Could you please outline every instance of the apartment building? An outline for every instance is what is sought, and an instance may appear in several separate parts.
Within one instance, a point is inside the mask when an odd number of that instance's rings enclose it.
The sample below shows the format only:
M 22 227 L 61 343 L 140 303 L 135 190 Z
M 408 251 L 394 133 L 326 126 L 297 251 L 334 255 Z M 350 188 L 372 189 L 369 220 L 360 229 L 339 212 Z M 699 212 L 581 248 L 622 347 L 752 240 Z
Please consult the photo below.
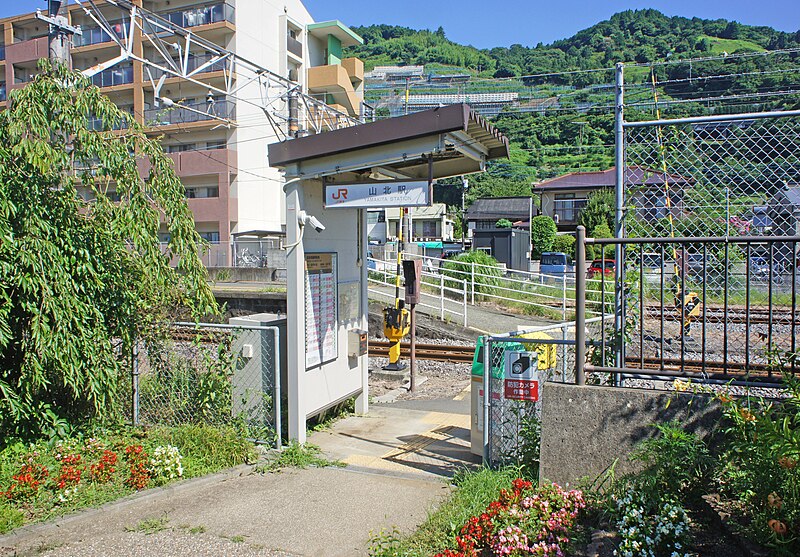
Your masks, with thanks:
M 212 93 L 206 84 L 224 89 L 225 80 L 236 79 L 221 63 L 209 64 L 211 56 L 193 55 L 182 61 L 197 70 L 196 83 L 177 77 L 167 77 L 161 85 L 160 96 L 176 101 L 171 107 L 157 101 L 154 86 L 164 73 L 138 61 L 124 61 L 93 75 L 92 80 L 117 106 L 130 113 L 154 137 L 158 137 L 174 161 L 201 236 L 213 244 L 205 259 L 208 266 L 236 265 L 238 255 L 233 250 L 234 237 L 242 247 L 248 238 L 278 239 L 285 233 L 283 183 L 278 171 L 269 167 L 266 146 L 280 139 L 261 110 L 252 100 L 259 97 L 258 84 L 243 84 L 237 95 L 229 98 Z M 300 0 L 287 0 L 277 3 L 260 0 L 232 0 L 199 2 L 195 0 L 136 0 L 132 3 L 297 84 L 301 91 L 358 120 L 363 116 L 363 65 L 359 59 L 343 59 L 342 50 L 363 40 L 339 21 L 315 22 Z M 23 86 L 34 77 L 38 59 L 48 55 L 48 25 L 30 13 L 0 20 L 0 108 L 5 107 L 7 91 Z M 74 36 L 70 54 L 73 67 L 81 71 L 120 56 L 120 46 L 78 5 L 70 3 L 67 10 L 70 25 L 80 26 L 83 34 Z M 102 0 L 94 2 L 120 39 L 130 32 L 129 12 Z M 156 44 L 143 40 L 135 43 L 133 53 L 146 59 L 157 57 Z M 295 124 L 293 132 L 310 133 Z M 260 257 L 247 264 L 262 264 Z

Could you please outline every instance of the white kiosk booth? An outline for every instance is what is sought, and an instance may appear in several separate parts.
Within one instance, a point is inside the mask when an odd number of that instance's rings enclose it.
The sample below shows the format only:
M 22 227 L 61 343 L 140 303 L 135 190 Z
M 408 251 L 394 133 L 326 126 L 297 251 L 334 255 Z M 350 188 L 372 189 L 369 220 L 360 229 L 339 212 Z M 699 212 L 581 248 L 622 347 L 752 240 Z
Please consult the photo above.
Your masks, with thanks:
M 435 179 L 483 171 L 487 160 L 508 157 L 508 140 L 466 104 L 458 104 L 269 145 L 269 165 L 284 169 L 286 182 L 287 319 L 288 409 L 289 438 L 306 441 L 306 419 L 354 395 L 357 413 L 368 412 L 367 315 L 368 311 L 366 250 L 367 241 L 366 209 L 428 205 L 432 202 L 432 184 Z

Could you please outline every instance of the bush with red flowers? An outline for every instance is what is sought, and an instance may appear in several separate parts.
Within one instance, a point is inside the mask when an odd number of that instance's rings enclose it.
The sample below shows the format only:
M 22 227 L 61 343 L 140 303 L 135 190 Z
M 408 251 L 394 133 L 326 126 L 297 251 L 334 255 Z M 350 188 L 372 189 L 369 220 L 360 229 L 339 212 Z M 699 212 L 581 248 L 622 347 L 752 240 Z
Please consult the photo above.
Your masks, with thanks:
M 534 488 L 531 482 L 518 478 L 513 481 L 510 490 L 503 488 L 498 499 L 490 503 L 484 512 L 469 519 L 456 538 L 457 551 L 449 548 L 435 557 L 552 556 L 563 556 L 570 542 L 570 533 L 574 529 L 579 513 L 586 505 L 582 492 L 576 490 L 566 491 L 556 484 Z

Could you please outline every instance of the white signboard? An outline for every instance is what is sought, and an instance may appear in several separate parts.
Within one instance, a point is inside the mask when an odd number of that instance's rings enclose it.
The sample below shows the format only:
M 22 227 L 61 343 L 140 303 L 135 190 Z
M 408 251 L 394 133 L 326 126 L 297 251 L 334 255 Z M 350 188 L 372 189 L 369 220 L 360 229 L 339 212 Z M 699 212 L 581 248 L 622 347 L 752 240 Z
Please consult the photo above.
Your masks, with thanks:
M 411 182 L 393 182 L 350 184 L 330 184 L 325 186 L 325 207 L 330 208 L 373 208 L 430 206 L 432 201 L 431 186 L 428 181 L 415 181 Z
M 308 369 L 337 358 L 337 255 L 333 253 L 307 253 L 305 257 L 306 339 L 306 365 Z

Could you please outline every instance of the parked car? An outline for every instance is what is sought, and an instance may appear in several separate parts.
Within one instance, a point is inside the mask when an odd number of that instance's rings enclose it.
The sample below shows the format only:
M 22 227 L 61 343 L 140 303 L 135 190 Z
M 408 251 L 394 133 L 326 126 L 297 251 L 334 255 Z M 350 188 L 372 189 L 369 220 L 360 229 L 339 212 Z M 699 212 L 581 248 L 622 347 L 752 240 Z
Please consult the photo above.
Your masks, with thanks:
M 616 266 L 614 259 L 594 259 L 587 270 L 587 278 L 593 278 L 601 273 L 605 274 L 607 278 L 614 275 Z
M 754 256 L 750 258 L 749 272 L 752 280 L 762 282 L 766 282 L 770 280 L 770 273 L 772 276 L 772 280 L 774 284 L 783 284 L 783 275 L 782 268 L 774 262 L 771 267 L 766 256 Z
M 702 253 L 686 253 L 686 269 L 688 270 L 688 274 L 699 277 L 702 274 L 705 267 L 707 273 L 710 272 L 717 262 L 716 258 L 712 255 L 706 255 L 705 261 Z
M 570 256 L 562 252 L 546 252 L 541 254 L 540 263 L 540 271 L 542 283 L 547 279 L 556 280 L 562 280 L 564 276 L 574 276 L 575 270 L 574 262 Z

